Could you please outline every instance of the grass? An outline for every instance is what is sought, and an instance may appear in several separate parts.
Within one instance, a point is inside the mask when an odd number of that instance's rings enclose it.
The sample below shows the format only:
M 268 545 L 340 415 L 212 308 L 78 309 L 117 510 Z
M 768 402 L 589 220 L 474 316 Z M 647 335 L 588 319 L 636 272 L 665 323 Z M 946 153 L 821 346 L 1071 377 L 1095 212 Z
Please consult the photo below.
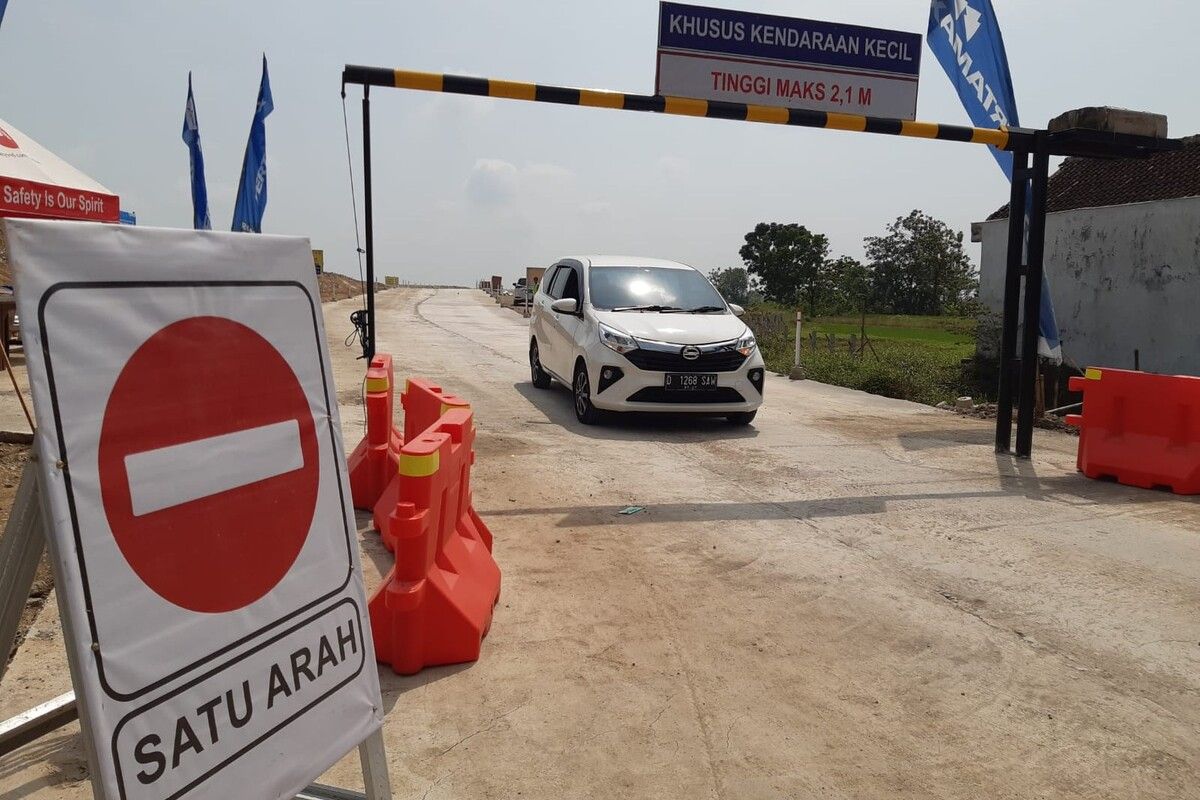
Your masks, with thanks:
M 952 348 L 965 353 L 962 357 L 969 357 L 974 350 L 974 320 L 965 318 L 927 317 L 907 317 L 892 315 L 868 315 L 866 319 L 866 334 L 873 341 L 919 342 L 926 345 Z M 820 337 L 830 334 L 848 339 L 851 334 L 858 336 L 860 331 L 860 320 L 855 318 L 835 317 L 818 317 L 804 327 L 805 332 L 815 330 Z
M 804 323 L 801 362 L 806 378 L 881 395 L 930 404 L 953 399 L 965 383 L 962 361 L 975 355 L 974 319 L 948 317 L 911 317 L 888 315 L 867 315 L 866 333 L 873 346 L 861 354 L 849 352 L 850 335 L 859 336 L 860 319 L 852 317 L 819 317 Z M 768 368 L 778 372 L 791 372 L 794 355 L 794 324 L 792 315 L 770 309 L 752 309 L 745 319 L 755 331 Z M 813 350 L 808 334 L 811 330 L 818 333 L 817 349 Z M 828 335 L 834 336 L 834 349 L 829 351 Z

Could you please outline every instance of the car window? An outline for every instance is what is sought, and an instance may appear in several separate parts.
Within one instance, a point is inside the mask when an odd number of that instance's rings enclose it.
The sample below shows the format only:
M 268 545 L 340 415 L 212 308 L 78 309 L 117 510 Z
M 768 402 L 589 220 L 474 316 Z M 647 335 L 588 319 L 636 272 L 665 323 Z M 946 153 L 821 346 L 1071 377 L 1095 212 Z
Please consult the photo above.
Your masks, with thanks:
M 580 282 L 578 278 L 578 271 L 573 268 L 564 267 L 563 270 L 566 274 L 564 285 L 561 294 L 561 298 L 567 298 L 574 299 L 578 302 L 582 303 L 582 298 L 580 290 Z
M 552 299 L 560 299 L 562 296 L 562 291 L 565 281 L 566 275 L 570 270 L 564 266 L 559 266 L 555 271 L 547 285 L 547 294 Z
M 687 310 L 697 308 L 725 308 L 725 302 L 706 278 L 696 270 L 664 267 L 604 267 L 591 269 L 589 278 L 590 302 L 596 309 L 609 310 L 616 308 L 658 305 Z

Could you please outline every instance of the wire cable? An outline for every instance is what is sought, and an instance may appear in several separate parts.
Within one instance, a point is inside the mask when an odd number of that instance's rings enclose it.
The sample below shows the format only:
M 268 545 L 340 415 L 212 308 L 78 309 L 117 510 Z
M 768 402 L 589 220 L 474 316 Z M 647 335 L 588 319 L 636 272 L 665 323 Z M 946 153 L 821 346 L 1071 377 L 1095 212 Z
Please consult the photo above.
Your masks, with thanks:
M 348 128 L 348 114 L 346 108 L 345 90 L 343 85 L 341 93 L 347 162 L 351 196 L 351 202 L 354 225 L 356 252 L 360 282 L 360 290 L 363 296 L 363 307 L 353 312 L 350 319 L 354 329 L 344 342 L 348 348 L 356 341 L 360 347 L 365 347 L 366 325 L 366 294 L 367 289 L 364 275 L 362 257 L 365 251 L 362 247 L 359 232 L 359 221 L 357 213 L 357 194 L 354 178 L 352 154 Z

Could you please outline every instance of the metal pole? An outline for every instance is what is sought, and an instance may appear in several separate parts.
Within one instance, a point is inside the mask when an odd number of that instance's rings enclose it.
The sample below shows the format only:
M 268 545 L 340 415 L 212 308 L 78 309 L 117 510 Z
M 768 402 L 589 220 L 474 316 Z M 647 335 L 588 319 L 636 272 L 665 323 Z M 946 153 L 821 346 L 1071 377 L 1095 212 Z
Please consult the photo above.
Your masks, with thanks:
M 1013 402 L 1013 387 L 1016 375 L 1016 350 L 1022 266 L 1024 262 L 1025 211 L 1028 176 L 1028 152 L 1013 152 L 1013 173 L 1010 193 L 1008 238 L 1002 324 L 995 446 L 996 453 L 1010 452 Z
M 0 720 L 0 756 L 5 756 L 17 749 L 53 731 L 66 725 L 78 718 L 77 706 L 74 693 L 68 692 L 1 722 Z
M 366 270 L 365 282 L 366 312 L 363 336 L 363 356 L 369 362 L 375 352 L 375 291 L 373 232 L 373 217 L 370 124 L 369 85 L 364 85 L 364 93 L 362 104 L 364 187 Z
M 795 313 L 795 334 L 794 357 L 794 368 L 799 368 L 801 361 L 802 320 L 803 318 L 802 310 L 797 309 Z
M 1016 455 L 1021 458 L 1030 458 L 1032 447 L 1036 382 L 1038 365 L 1037 348 L 1044 263 L 1047 188 L 1049 168 L 1049 153 L 1040 135 L 1033 159 L 1033 174 L 1024 298 L 1024 325 L 1021 356 L 1021 373 L 1016 442 Z

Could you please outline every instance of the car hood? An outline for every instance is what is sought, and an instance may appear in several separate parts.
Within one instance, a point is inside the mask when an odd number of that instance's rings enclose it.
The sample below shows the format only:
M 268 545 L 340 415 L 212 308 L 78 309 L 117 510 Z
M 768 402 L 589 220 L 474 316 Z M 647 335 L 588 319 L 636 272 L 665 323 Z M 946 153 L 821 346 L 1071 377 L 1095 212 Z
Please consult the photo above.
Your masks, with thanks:
M 637 338 L 679 344 L 706 344 L 740 338 L 748 327 L 737 317 L 731 314 L 695 313 L 618 312 L 594 310 L 596 318 L 601 322 Z

